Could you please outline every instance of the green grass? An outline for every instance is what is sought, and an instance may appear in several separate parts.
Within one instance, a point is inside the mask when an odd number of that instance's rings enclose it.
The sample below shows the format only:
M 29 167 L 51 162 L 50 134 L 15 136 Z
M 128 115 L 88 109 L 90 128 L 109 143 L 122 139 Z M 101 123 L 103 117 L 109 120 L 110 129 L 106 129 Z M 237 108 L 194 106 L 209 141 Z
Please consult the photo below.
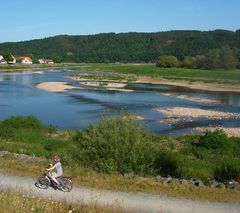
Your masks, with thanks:
M 153 78 L 163 78 L 175 80 L 201 81 L 205 82 L 216 83 L 225 83 L 232 84 L 232 83 L 236 84 L 240 83 L 240 70 L 204 70 L 196 69 L 174 68 L 159 68 L 152 64 L 142 64 L 138 65 L 126 64 L 81 64 L 79 68 L 72 68 L 75 70 L 101 71 L 111 72 L 123 74 L 132 74 L 140 76 L 147 76 Z
M 29 69 L 33 69 L 64 68 L 69 68 L 70 70 L 89 71 L 96 71 L 111 72 L 121 74 L 129 74 L 139 76 L 145 76 L 153 78 L 162 78 L 174 80 L 199 81 L 209 83 L 235 84 L 240 84 L 240 70 L 206 70 L 196 69 L 174 68 L 159 68 L 154 65 L 156 64 L 121 64 L 87 63 L 88 64 L 80 63 L 79 64 L 75 63 L 66 64 L 62 64 L 44 65 L 37 64 L 33 65 L 0 65 L 0 71 L 8 71 L 10 72 L 18 70 Z

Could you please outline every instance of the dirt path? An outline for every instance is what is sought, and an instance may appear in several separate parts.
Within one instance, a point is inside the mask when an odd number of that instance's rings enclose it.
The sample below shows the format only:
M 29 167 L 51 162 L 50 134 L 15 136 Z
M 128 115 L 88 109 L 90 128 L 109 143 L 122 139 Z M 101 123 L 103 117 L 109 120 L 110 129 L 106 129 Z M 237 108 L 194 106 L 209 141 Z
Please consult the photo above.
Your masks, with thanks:
M 130 212 L 142 212 L 146 213 L 151 212 L 186 213 L 240 213 L 240 204 L 232 204 L 212 202 L 192 201 L 192 200 L 172 198 L 168 197 L 145 194 L 140 193 L 138 194 L 134 194 L 119 192 L 114 192 L 108 191 L 83 188 L 75 188 L 69 193 L 65 193 L 60 191 L 56 191 L 51 188 L 44 190 L 36 188 L 34 184 L 35 180 L 31 178 L 25 177 L 19 177 L 0 174 L 0 190 L 10 190 L 15 192 L 19 192 L 36 197 L 40 197 L 48 199 L 61 200 L 65 200 L 70 202 L 79 203 L 89 204 L 94 203 L 100 205 L 98 206 L 114 205 L 123 209 Z

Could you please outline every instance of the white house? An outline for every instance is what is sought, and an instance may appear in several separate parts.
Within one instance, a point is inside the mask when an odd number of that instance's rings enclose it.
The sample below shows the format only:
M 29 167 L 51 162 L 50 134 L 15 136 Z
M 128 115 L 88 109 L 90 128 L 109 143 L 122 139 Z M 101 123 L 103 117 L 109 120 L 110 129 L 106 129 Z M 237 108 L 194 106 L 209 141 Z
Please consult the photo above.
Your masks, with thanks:
M 30 57 L 26 56 L 23 56 L 19 57 L 19 58 L 22 64 L 33 64 L 32 59 Z
M 5 61 L 3 56 L 1 54 L 0 57 L 0 64 L 7 64 L 7 62 Z

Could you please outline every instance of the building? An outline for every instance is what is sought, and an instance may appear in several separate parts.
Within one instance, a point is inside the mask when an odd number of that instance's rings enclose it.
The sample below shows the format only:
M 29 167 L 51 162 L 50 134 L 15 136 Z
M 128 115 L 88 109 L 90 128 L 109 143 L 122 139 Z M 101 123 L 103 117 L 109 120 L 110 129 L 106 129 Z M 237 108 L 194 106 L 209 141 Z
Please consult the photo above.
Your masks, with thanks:
M 30 57 L 26 56 L 22 56 L 18 58 L 20 59 L 18 60 L 20 60 L 22 64 L 33 64 L 32 59 Z
M 37 61 L 41 64 L 54 64 L 53 60 L 49 59 L 40 59 Z
M 3 56 L 1 54 L 0 57 L 0 64 L 7 64 L 7 62 L 5 61 Z
M 12 60 L 13 61 L 7 61 L 8 64 L 16 64 L 16 58 L 12 55 L 11 54 Z

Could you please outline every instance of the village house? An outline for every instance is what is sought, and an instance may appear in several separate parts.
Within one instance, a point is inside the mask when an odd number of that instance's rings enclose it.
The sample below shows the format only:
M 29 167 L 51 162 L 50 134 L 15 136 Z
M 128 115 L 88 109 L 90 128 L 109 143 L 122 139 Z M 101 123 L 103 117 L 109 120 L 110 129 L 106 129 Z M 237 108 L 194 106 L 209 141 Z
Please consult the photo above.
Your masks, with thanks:
M 40 59 L 37 61 L 41 64 L 54 64 L 53 60 L 49 59 Z
M 0 64 L 7 64 L 7 62 L 5 61 L 3 56 L 1 54 L 0 57 Z
M 20 60 L 22 64 L 33 64 L 32 59 L 30 57 L 26 56 L 22 56 L 18 58 L 20 59 L 18 60 Z

